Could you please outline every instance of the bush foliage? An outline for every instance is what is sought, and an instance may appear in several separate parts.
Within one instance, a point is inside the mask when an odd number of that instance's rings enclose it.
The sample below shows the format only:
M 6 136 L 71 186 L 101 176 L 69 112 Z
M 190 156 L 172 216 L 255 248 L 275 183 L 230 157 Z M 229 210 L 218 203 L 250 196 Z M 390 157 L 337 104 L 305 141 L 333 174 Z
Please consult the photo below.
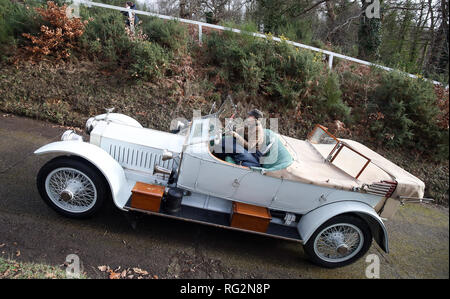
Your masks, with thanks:
M 227 32 L 220 33 L 211 33 L 206 40 L 204 54 L 207 58 L 209 63 L 218 67 L 226 77 L 226 81 L 237 83 L 233 88 L 237 91 L 244 89 L 251 94 L 264 94 L 274 101 L 278 101 L 288 106 L 294 106 L 298 99 L 320 75 L 323 64 L 314 60 L 314 55 L 308 51 L 299 50 L 284 42 L 279 43 L 269 39 L 264 39 Z
M 32 7 L 23 5 L 9 0 L 0 0 L 0 52 L 1 56 L 10 55 L 15 52 L 13 48 L 17 45 L 23 45 L 24 41 L 28 40 L 21 35 L 24 33 L 37 34 L 43 21 L 40 15 Z
M 131 49 L 133 44 L 128 35 L 126 35 L 124 18 L 119 12 L 110 10 L 90 9 L 82 11 L 82 16 L 86 19 L 90 20 L 86 27 L 85 32 L 81 39 L 84 50 L 90 57 L 108 63 L 113 66 L 116 66 L 122 64 L 129 59 Z
M 374 135 L 378 138 L 393 146 L 411 147 L 419 151 L 442 156 L 448 156 L 448 127 L 445 129 L 439 127 L 438 120 L 441 112 L 438 108 L 436 94 L 431 83 L 421 79 L 413 79 L 396 72 L 383 72 L 378 86 L 372 93 L 373 104 L 372 109 L 376 108 L 383 116 L 374 121 L 370 128 Z
M 40 35 L 35 35 L 28 33 L 22 33 L 22 35 L 30 40 L 33 45 L 23 47 L 35 57 L 46 56 L 54 56 L 57 60 L 70 57 L 71 50 L 75 48 L 79 39 L 83 34 L 87 20 L 83 21 L 79 18 L 69 18 L 66 13 L 67 5 L 60 6 L 49 0 L 46 8 L 34 8 L 48 25 L 40 25 Z
M 135 35 L 125 27 L 125 18 L 120 12 L 101 9 L 90 9 L 83 11 L 83 17 L 90 20 L 86 27 L 86 31 L 82 38 L 82 42 L 85 50 L 90 57 L 102 62 L 112 68 L 119 66 L 123 67 L 132 78 L 137 78 L 145 80 L 153 80 L 164 75 L 176 53 L 186 48 L 187 44 L 187 33 L 184 27 L 177 22 L 173 21 L 163 21 L 157 18 L 141 17 L 141 22 L 136 26 Z
M 145 80 L 153 80 L 162 77 L 165 73 L 166 68 L 167 70 L 169 57 L 165 50 L 158 44 L 147 41 L 140 42 L 134 42 L 131 53 L 133 58 L 134 58 L 129 68 L 129 71 L 132 76 L 137 78 L 141 78 Z
M 210 65 L 215 66 L 219 74 L 225 77 L 224 81 L 229 82 L 230 88 L 236 91 L 243 91 L 252 96 L 266 97 L 281 107 L 289 108 L 302 106 L 312 107 L 313 119 L 320 122 L 338 119 L 348 120 L 350 109 L 343 101 L 338 76 L 328 71 L 319 54 L 293 47 L 284 41 L 280 42 L 273 41 L 270 35 L 264 39 L 243 35 L 239 35 L 229 32 L 223 33 L 212 33 L 207 37 L 204 55 Z
M 141 25 L 143 33 L 147 36 L 149 40 L 158 44 L 166 49 L 171 52 L 176 52 L 186 50 L 187 43 L 188 37 L 186 27 L 179 23 L 180 22 L 170 20 L 170 21 L 163 20 L 155 17 L 148 17 L 146 18 L 142 17 L 142 23 Z

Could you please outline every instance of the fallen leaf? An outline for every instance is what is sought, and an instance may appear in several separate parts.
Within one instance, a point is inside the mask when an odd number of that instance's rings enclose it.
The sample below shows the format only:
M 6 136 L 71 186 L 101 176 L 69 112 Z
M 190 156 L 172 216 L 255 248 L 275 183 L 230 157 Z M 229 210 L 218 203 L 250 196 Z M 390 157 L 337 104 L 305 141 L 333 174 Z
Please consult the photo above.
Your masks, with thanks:
M 127 273 L 126 269 L 125 271 L 124 269 L 121 274 L 121 277 L 124 278 L 126 277 Z
M 139 268 L 133 268 L 133 271 L 138 274 L 144 275 L 148 275 L 148 272 Z
M 17 250 L 16 253 L 16 257 L 19 257 L 21 254 L 20 250 Z
M 53 278 L 51 279 L 56 278 L 55 274 L 53 273 L 46 273 L 45 276 L 45 278 Z
M 159 279 L 158 275 L 154 275 L 153 278 L 155 279 Z
M 107 266 L 104 265 L 96 267 L 102 272 L 105 272 L 107 270 Z
M 118 273 L 111 271 L 109 277 L 109 279 L 119 279 L 120 277 L 120 273 Z

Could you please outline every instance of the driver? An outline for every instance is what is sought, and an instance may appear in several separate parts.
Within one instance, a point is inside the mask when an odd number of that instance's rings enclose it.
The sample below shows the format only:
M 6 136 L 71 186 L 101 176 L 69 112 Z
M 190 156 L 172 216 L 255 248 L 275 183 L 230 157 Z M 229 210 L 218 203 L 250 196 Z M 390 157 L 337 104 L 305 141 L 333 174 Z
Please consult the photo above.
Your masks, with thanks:
M 231 132 L 231 136 L 224 136 L 222 143 L 222 152 L 232 157 L 238 164 L 249 167 L 260 167 L 259 159 L 261 155 L 260 149 L 263 145 L 264 141 L 264 133 L 263 128 L 259 119 L 263 116 L 262 112 L 257 109 L 254 109 L 248 112 L 248 116 L 240 127 L 236 128 L 236 131 Z

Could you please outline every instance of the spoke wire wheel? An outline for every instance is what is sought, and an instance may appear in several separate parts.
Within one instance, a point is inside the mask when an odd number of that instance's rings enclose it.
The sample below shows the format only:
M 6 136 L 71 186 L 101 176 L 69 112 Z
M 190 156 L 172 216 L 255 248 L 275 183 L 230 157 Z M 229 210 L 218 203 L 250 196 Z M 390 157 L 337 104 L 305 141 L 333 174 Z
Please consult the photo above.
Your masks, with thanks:
M 354 262 L 364 255 L 370 247 L 372 242 L 372 233 L 366 221 L 356 215 L 350 214 L 343 214 L 334 217 L 328 220 L 317 229 L 303 246 L 306 254 L 308 255 L 311 261 L 320 266 L 328 268 L 335 268 L 345 266 Z
M 338 223 L 325 228 L 318 234 L 314 240 L 314 252 L 324 261 L 335 263 L 343 262 L 352 258 L 360 251 L 364 243 L 364 237 L 362 231 L 354 225 L 347 223 Z
M 97 190 L 92 180 L 85 174 L 77 169 L 65 167 L 66 168 L 58 168 L 52 171 L 47 177 L 45 181 L 45 189 L 51 201 L 60 208 L 69 212 L 76 213 L 82 213 L 90 210 L 95 204 L 97 200 Z
M 67 217 L 76 218 L 84 218 L 89 217 L 99 210 L 106 198 L 110 197 L 109 185 L 101 172 L 91 163 L 77 156 L 59 156 L 49 161 L 41 167 L 37 175 L 37 188 L 43 200 L 52 208 L 59 213 Z

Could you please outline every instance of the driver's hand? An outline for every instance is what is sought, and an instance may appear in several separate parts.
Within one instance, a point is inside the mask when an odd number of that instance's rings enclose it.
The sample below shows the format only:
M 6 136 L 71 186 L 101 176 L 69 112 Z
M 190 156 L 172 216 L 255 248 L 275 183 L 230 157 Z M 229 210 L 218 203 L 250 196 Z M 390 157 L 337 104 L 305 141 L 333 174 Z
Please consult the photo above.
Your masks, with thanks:
M 234 136 L 233 132 L 234 134 L 234 131 L 230 130 L 225 130 L 224 134 L 225 132 L 225 135 L 231 136 L 229 135 L 233 135 Z

